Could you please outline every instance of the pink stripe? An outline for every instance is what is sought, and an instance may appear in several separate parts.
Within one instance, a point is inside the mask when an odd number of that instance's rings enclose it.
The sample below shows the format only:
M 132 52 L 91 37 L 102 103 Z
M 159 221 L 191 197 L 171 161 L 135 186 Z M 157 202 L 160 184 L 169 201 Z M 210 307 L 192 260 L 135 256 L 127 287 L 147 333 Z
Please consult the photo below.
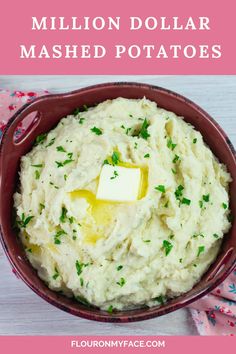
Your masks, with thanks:
M 32 352 L 35 354 L 42 354 L 43 352 L 60 354 L 65 353 L 112 353 L 114 354 L 119 353 L 150 353 L 158 351 L 162 353 L 171 354 L 180 352 L 183 354 L 199 354 L 199 350 L 206 352 L 214 352 L 214 354 L 222 354 L 225 350 L 225 348 L 232 348 L 236 346 L 236 337 L 174 337 L 144 336 L 140 337 L 136 336 L 117 337 L 111 336 L 96 337 L 86 336 L 68 337 L 64 336 L 52 337 L 36 337 L 34 336 L 30 337 L 16 336 L 14 337 L 1 337 L 0 342 L 1 352 L 6 354 L 17 353 L 31 354 Z M 120 347 L 104 347 L 104 342 L 111 343 L 111 341 L 120 343 Z M 153 343 L 155 347 L 144 347 L 144 345 L 149 345 Z M 83 347 L 86 342 L 90 346 Z M 92 342 L 96 347 L 90 347 Z

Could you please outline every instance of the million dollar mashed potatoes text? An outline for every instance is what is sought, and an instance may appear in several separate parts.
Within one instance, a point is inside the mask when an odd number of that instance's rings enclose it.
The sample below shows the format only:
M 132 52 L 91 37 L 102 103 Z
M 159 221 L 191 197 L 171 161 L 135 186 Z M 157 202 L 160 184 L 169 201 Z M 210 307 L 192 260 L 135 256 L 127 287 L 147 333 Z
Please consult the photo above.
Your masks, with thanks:
M 20 229 L 20 236 L 30 262 L 51 289 L 111 312 L 115 309 L 127 309 L 144 305 L 161 305 L 170 298 L 175 297 L 191 289 L 214 260 L 219 250 L 223 235 L 230 229 L 228 187 L 231 177 L 203 141 L 201 134 L 174 113 L 164 110 L 145 98 L 137 100 L 118 98 L 103 102 L 95 107 L 78 110 L 60 121 L 56 128 L 37 137 L 34 148 L 21 160 L 19 192 L 14 194 L 14 202 L 17 213 L 17 223 Z M 140 184 L 136 200 L 130 202 L 98 199 L 96 195 L 103 166 L 114 168 L 109 184 L 119 182 L 118 166 L 121 170 L 136 168 L 140 173 Z M 127 179 L 128 189 L 132 182 Z M 119 192 L 123 193 L 121 186 Z

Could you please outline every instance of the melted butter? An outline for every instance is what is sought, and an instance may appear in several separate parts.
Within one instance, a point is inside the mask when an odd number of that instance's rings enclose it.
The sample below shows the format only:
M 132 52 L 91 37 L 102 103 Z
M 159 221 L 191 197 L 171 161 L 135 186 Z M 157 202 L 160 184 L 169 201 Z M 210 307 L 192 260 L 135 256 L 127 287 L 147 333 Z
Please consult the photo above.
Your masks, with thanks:
M 31 250 L 33 254 L 37 254 L 39 255 L 41 251 L 41 247 L 38 245 L 33 244 L 29 242 L 29 238 L 28 234 L 24 231 L 25 240 L 23 242 L 24 246 L 28 249 L 32 249 Z M 46 247 L 47 249 L 54 253 L 59 253 L 58 249 L 57 248 L 54 244 L 50 243 L 46 245 Z
M 79 198 L 86 199 L 89 205 L 88 211 L 90 214 L 94 219 L 97 224 L 108 225 L 110 222 L 112 218 L 111 212 L 112 206 L 112 204 L 116 204 L 118 203 L 104 200 L 97 200 L 95 194 L 94 195 L 91 191 L 85 190 L 76 190 L 70 193 L 72 199 Z
M 70 193 L 72 199 L 79 198 L 85 199 L 89 205 L 87 210 L 88 212 L 94 220 L 95 226 L 86 222 L 86 218 L 81 222 L 81 226 L 82 232 L 84 236 L 84 242 L 92 244 L 96 244 L 97 241 L 105 236 L 104 229 L 112 222 L 114 210 L 114 206 L 115 202 L 105 201 L 101 200 L 97 200 L 95 195 L 91 191 L 85 190 L 76 190 Z
M 103 234 L 99 233 L 94 231 L 94 229 L 93 225 L 89 224 L 82 224 L 82 230 L 84 237 L 84 242 L 87 243 L 92 244 L 96 244 L 96 243 L 98 240 L 103 238 Z
M 24 240 L 22 240 L 22 241 L 24 245 L 27 249 L 31 249 L 32 253 L 37 254 L 39 254 L 41 250 L 41 247 L 37 245 L 30 243 L 29 238 L 29 234 L 24 230 L 23 232 Z
M 141 170 L 141 179 L 139 192 L 138 199 L 139 200 L 145 197 L 147 193 L 148 187 L 148 167 L 142 167 Z
M 52 253 L 56 253 L 59 254 L 58 248 L 54 245 L 55 244 L 50 243 L 48 245 L 47 243 L 47 247 Z
M 41 250 L 40 246 L 34 244 L 30 244 L 30 242 L 27 247 L 32 250 L 32 253 L 37 254 L 39 254 Z
M 94 220 L 95 224 L 96 225 L 88 224 L 86 219 L 86 217 L 84 221 L 80 222 L 81 224 L 82 233 L 84 237 L 84 242 L 91 244 L 95 244 L 100 239 L 106 237 L 105 233 L 105 229 L 111 224 L 113 219 L 116 214 L 116 207 L 122 203 L 116 201 L 98 200 L 96 199 L 96 195 L 90 191 L 86 190 L 76 190 L 69 193 L 72 199 L 76 199 L 78 198 L 85 199 L 89 205 L 87 211 L 91 216 Z M 141 172 L 141 176 L 140 185 L 138 196 L 138 200 L 144 198 L 147 192 L 148 186 L 148 167 L 144 166 L 140 166 L 125 162 L 119 162 L 118 166 L 129 168 L 139 168 Z M 106 159 L 111 163 L 110 158 Z M 97 178 L 97 183 L 99 183 L 99 178 Z M 128 204 L 135 203 L 132 202 Z

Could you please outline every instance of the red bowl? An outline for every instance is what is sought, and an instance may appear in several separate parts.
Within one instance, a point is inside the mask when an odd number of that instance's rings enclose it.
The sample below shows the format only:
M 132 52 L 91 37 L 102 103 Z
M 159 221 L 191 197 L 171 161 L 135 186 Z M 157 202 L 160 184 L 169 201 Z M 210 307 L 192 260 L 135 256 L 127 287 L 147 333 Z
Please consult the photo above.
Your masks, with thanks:
M 153 101 L 157 102 L 158 106 L 184 117 L 185 121 L 191 123 L 203 136 L 205 141 L 220 161 L 226 165 L 234 181 L 230 185 L 230 207 L 234 217 L 236 213 L 236 156 L 232 144 L 218 124 L 203 110 L 193 102 L 178 94 L 162 88 L 144 84 L 119 82 L 92 86 L 69 93 L 44 96 L 37 99 L 30 103 L 25 105 L 10 119 L 2 138 L 0 150 L 0 209 L 1 241 L 6 254 L 15 271 L 32 290 L 48 302 L 74 315 L 93 320 L 111 322 L 127 322 L 143 320 L 159 316 L 178 309 L 187 305 L 208 293 L 221 283 L 233 269 L 236 263 L 236 223 L 234 222 L 230 231 L 224 238 L 218 257 L 194 288 L 188 292 L 160 307 L 144 308 L 126 311 L 115 312 L 111 314 L 94 307 L 89 307 L 55 292 L 49 289 L 39 277 L 26 258 L 23 248 L 12 226 L 13 196 L 16 187 L 20 158 L 32 148 L 35 138 L 39 135 L 52 129 L 59 121 L 63 117 L 69 114 L 77 107 L 85 105 L 90 106 L 108 99 L 113 99 L 121 96 L 127 98 L 140 98 L 144 96 Z M 18 141 L 14 141 L 14 134 L 18 124 L 32 112 L 36 112 L 32 122 L 24 134 Z

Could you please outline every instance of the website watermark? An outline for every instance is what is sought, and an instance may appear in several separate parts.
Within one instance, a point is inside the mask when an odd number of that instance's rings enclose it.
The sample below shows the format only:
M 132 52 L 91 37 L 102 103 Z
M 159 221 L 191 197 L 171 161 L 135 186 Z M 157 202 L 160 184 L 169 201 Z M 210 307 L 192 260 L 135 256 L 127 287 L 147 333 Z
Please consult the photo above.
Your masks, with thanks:
M 166 346 L 165 340 L 151 339 L 153 340 L 141 340 L 137 339 L 127 340 L 104 340 L 100 339 L 102 340 L 71 340 L 71 348 L 125 348 L 165 348 Z

